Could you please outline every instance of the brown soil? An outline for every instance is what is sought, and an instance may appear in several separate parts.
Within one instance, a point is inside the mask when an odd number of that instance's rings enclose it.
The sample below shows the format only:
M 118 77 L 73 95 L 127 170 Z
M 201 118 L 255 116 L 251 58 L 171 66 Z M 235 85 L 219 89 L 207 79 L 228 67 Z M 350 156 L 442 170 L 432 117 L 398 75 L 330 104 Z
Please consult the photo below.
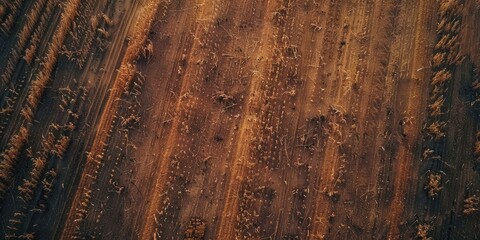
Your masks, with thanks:
M 38 0 L 33 2 L 17 0 L 0 4 L 0 50 L 0 71 L 4 72 L 0 86 L 0 216 L 0 238 L 47 239 L 367 239 L 479 239 L 480 153 L 480 86 L 480 6 L 477 0 L 379 1 L 342 0 L 338 1 L 293 0 L 207 1 L 166 0 L 118 1 L 68 1 Z M 48 75 L 38 106 L 31 104 L 31 86 L 49 64 L 56 67 Z M 76 11 L 64 40 L 58 37 L 59 26 L 65 25 L 64 12 L 71 4 Z M 27 18 L 36 8 L 35 4 L 51 10 L 36 15 L 36 22 Z M 53 35 L 61 41 L 59 53 L 49 52 Z M 18 37 L 22 31 L 31 33 L 25 43 Z M 31 61 L 22 57 L 35 46 Z M 7 27 L 8 18 L 15 18 L 15 24 Z M 21 109 L 32 108 L 31 118 Z M 56 55 L 56 63 L 44 57 Z

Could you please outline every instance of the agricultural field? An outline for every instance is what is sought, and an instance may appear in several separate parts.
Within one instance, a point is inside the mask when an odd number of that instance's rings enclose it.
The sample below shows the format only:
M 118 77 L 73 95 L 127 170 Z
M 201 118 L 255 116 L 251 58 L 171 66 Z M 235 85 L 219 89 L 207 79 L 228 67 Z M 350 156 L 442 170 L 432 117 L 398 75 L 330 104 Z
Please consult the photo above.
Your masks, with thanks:
M 423 239 L 480 239 L 480 0 L 119 0 L 0 0 L 0 239 L 227 239 Z

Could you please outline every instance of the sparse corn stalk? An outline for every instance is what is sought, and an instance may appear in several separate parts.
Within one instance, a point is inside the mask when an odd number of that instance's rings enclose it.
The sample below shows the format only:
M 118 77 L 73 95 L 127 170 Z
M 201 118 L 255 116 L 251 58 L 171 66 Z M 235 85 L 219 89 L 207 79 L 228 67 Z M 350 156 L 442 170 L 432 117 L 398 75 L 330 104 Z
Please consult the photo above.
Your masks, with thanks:
M 436 197 L 443 188 L 441 185 L 442 175 L 438 173 L 430 173 L 428 177 L 426 187 L 425 185 L 425 189 L 427 192 L 429 197 L 433 198 Z
M 48 22 L 48 18 L 50 15 L 52 11 L 54 3 L 52 1 L 48 1 L 46 5 L 43 9 L 42 14 L 39 19 L 39 23 L 32 36 L 30 42 L 30 46 L 26 49 L 24 58 L 27 63 L 30 64 L 35 56 L 38 44 L 39 44 L 41 36 L 42 36 L 44 32 L 43 31 L 46 26 Z
M 447 46 L 446 45 L 449 40 L 450 40 L 451 36 L 448 32 L 447 34 L 443 35 L 440 40 L 439 40 L 435 46 L 435 50 L 447 50 Z
M 437 68 L 441 66 L 441 65 L 445 63 L 446 53 L 444 52 L 438 52 L 440 53 L 436 53 L 433 58 L 433 67 Z
M 33 120 L 33 113 L 30 108 L 23 108 L 22 110 L 21 108 L 21 113 L 20 113 L 24 118 L 25 119 L 30 122 L 34 121 Z
M 431 240 L 432 238 L 427 236 L 432 229 L 431 225 L 427 224 L 419 224 L 417 227 L 417 238 L 421 239 L 422 240 Z
M 36 47 L 37 49 L 36 45 L 30 45 L 30 46 L 25 52 L 24 60 L 29 64 L 31 64 L 32 61 L 34 57 L 36 52 Z
M 445 94 L 445 89 L 438 85 L 435 85 L 433 91 L 432 89 L 432 93 L 430 97 L 430 101 L 436 101 L 438 98 L 443 97 L 444 92 Z
M 18 155 L 21 149 L 24 145 L 28 137 L 28 129 L 22 126 L 19 130 L 17 134 L 13 136 L 7 146 L 7 150 L 3 153 L 0 156 L 2 160 L 0 163 L 0 199 L 3 199 L 5 193 L 10 185 L 12 178 L 12 172 L 14 167 L 16 166 L 17 162 Z
M 84 190 L 77 191 L 72 204 L 78 209 L 69 213 L 65 225 L 65 230 L 62 235 L 62 238 L 72 238 L 76 233 L 75 229 L 78 229 L 79 225 L 76 214 L 78 210 L 84 208 L 86 202 L 88 207 L 89 196 L 84 196 L 85 188 L 90 189 L 97 177 L 98 171 L 103 160 L 105 144 L 107 141 L 114 117 L 116 111 L 119 104 L 117 100 L 121 95 L 123 91 L 133 78 L 135 71 L 134 63 L 140 54 L 147 39 L 148 34 L 153 23 L 154 17 L 161 2 L 152 0 L 144 4 L 142 9 L 137 16 L 139 16 L 133 32 L 132 39 L 128 44 L 125 54 L 113 84 L 112 90 L 105 105 L 107 110 L 103 113 L 98 124 L 99 129 L 105 130 L 95 136 L 92 145 L 93 163 L 88 157 L 83 177 L 80 180 L 80 186 L 84 187 Z
M 29 174 L 29 178 L 24 180 L 22 186 L 19 186 L 20 193 L 19 198 L 26 202 L 30 201 L 32 197 L 32 193 L 37 186 L 37 184 L 46 166 L 48 154 L 53 147 L 54 140 L 54 136 L 52 132 L 49 132 L 46 137 L 43 137 L 41 143 L 42 147 L 42 151 L 38 153 L 38 157 L 31 157 L 33 167 Z
M 153 55 L 154 47 L 152 42 L 148 39 L 147 39 L 146 43 L 143 49 L 143 54 L 144 58 L 146 58 L 148 62 L 149 61 Z
M 432 149 L 426 149 L 423 153 L 422 155 L 423 159 L 423 160 L 436 159 L 440 159 L 440 156 L 436 155 L 435 154 L 434 150 Z
M 460 4 L 458 0 L 444 0 L 440 1 L 440 6 L 439 8 L 440 14 L 442 17 L 446 17 L 448 13 L 449 14 L 455 15 L 459 12 L 458 11 Z
M 432 78 L 432 80 L 431 84 L 433 85 L 442 84 L 446 82 L 446 81 L 451 79 L 452 75 L 451 74 L 448 70 L 444 69 L 441 70 L 436 72 Z
M 64 11 L 61 16 L 60 23 L 53 36 L 52 41 L 47 51 L 47 54 L 45 60 L 42 65 L 43 66 L 42 70 L 33 81 L 28 93 L 27 104 L 22 108 L 22 112 L 25 113 L 26 125 L 32 121 L 33 112 L 37 107 L 41 96 L 45 88 L 54 66 L 57 60 L 59 50 L 74 17 L 77 9 L 80 3 L 80 0 L 69 0 L 66 4 Z M 12 180 L 11 177 L 12 171 L 16 164 L 19 152 L 26 141 L 29 134 L 29 131 L 24 124 L 12 138 L 10 138 L 6 151 L 2 155 L 3 160 L 0 164 L 0 173 L 5 173 L 0 176 L 0 198 L 3 198 L 6 191 Z
M 97 28 L 99 24 L 98 17 L 96 16 L 92 16 L 90 19 L 90 25 L 92 28 L 93 29 L 97 29 Z
M 32 240 L 36 239 L 35 237 L 35 233 L 31 232 L 29 233 L 25 233 L 21 235 L 18 236 L 19 239 Z
M 445 32 L 445 27 L 447 24 L 447 20 L 446 18 L 442 18 L 438 24 L 437 25 L 437 34 L 442 33 L 444 30 Z
M 97 31 L 106 39 L 108 39 L 110 37 L 110 33 L 103 28 L 97 28 Z
M 433 103 L 429 105 L 430 112 L 430 116 L 433 117 L 437 117 L 444 113 L 442 113 L 442 108 L 445 101 L 445 99 L 443 95 L 440 95 Z
M 24 49 L 29 37 L 32 35 L 32 32 L 36 22 L 46 1 L 47 0 L 41 0 L 34 3 L 33 7 L 29 13 L 27 14 L 26 21 L 21 30 L 17 36 L 17 40 L 14 47 L 13 47 L 8 59 L 8 64 L 16 65 L 20 58 L 21 51 Z M 11 77 L 12 77 L 14 68 L 5 71 L 5 78 L 4 82 L 6 83 L 10 81 Z
M 4 22 L 0 24 L 0 29 L 5 35 L 9 35 L 13 26 L 14 22 L 14 18 L 13 14 L 9 14 L 11 15 L 8 15 Z
M 444 129 L 446 125 L 446 123 L 445 122 L 441 122 L 435 121 L 427 127 L 428 134 L 436 141 L 437 141 L 444 137 L 445 136 Z
M 113 27 L 114 23 L 112 19 L 105 14 L 103 14 L 101 15 L 106 24 L 111 27 L 112 25 Z
M 464 215 L 470 215 L 475 213 L 479 211 L 480 200 L 478 196 L 474 195 L 465 199 L 463 207 L 464 207 L 463 211 L 462 211 Z
M 461 54 L 461 52 L 456 49 L 455 51 L 451 51 L 448 55 L 447 64 L 452 65 L 461 65 L 465 58 L 465 55 Z M 458 44 L 457 47 L 458 49 Z
M 24 108 L 28 108 L 32 111 L 37 108 L 40 98 L 50 77 L 52 71 L 57 61 L 58 55 L 67 32 L 72 21 L 75 15 L 76 8 L 78 7 L 80 0 L 70 0 L 67 4 L 64 11 L 61 16 L 61 20 L 59 26 L 55 32 L 51 43 L 46 56 L 43 63 L 43 70 L 38 74 L 36 79 L 32 83 L 27 100 L 28 105 Z
M 57 142 L 57 143 L 54 147 L 56 157 L 63 158 L 64 153 L 65 153 L 67 148 L 70 143 L 70 138 L 67 136 L 62 136 Z

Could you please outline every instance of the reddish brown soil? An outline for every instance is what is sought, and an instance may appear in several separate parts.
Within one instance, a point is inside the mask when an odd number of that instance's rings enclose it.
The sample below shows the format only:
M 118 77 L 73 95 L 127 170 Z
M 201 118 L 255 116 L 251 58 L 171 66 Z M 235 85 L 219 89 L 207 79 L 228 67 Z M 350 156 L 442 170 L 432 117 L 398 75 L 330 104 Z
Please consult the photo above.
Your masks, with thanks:
M 480 157 L 473 153 L 480 125 L 480 89 L 472 88 L 480 74 L 480 4 L 476 0 L 436 1 L 320 1 L 310 0 L 114 1 L 81 1 L 49 83 L 29 125 L 29 138 L 19 151 L 11 180 L 1 200 L 0 237 L 51 239 L 91 238 L 110 239 L 413 239 L 479 239 Z M 0 83 L 2 110 L 13 104 L 12 111 L 0 112 L 0 148 L 5 153 L 24 121 L 20 111 L 27 98 L 28 89 L 47 52 L 47 44 L 60 20 L 63 8 L 55 4 L 33 62 L 18 61 L 10 81 Z M 461 60 L 442 65 L 453 76 L 441 86 L 444 98 L 442 114 L 434 116 L 430 107 L 435 92 L 431 77 L 442 68 L 432 65 L 435 53 L 457 53 Z M 0 35 L 0 69 L 7 69 L 17 37 L 26 21 L 21 17 L 34 6 L 26 0 L 20 4 L 12 32 Z M 45 158 L 46 164 L 28 202 L 22 199 L 24 182 L 30 178 L 36 156 Z M 67 135 L 71 140 L 62 157 L 46 150 L 45 138 L 50 132 L 55 140 Z M 445 122 L 444 137 L 433 140 L 427 127 L 436 122 Z M 458 30 L 437 31 L 443 18 L 459 26 Z M 75 54 L 64 50 L 85 49 L 83 66 L 78 66 Z M 60 108 L 67 87 L 74 91 L 67 105 Z M 441 49 L 435 47 L 445 35 L 454 40 Z M 432 176 L 441 176 L 438 190 L 432 190 Z M 71 121 L 75 129 L 52 128 L 52 123 L 62 127 Z M 454 3 L 446 15 L 441 12 L 448 3 Z M 7 15 L 13 11 L 3 2 Z M 49 169 L 57 173 L 55 178 L 48 174 Z

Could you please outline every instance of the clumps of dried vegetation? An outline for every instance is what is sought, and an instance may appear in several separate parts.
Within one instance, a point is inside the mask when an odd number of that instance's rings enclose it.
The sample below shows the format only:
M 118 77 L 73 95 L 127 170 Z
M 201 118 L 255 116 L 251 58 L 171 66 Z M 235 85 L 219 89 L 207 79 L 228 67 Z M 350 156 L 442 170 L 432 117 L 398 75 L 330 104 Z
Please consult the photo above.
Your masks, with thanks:
M 445 137 L 445 132 L 444 130 L 446 126 L 446 123 L 444 122 L 440 122 L 436 121 L 432 123 L 427 127 L 427 134 L 432 137 L 433 140 L 438 141 L 444 137 Z
M 426 240 L 430 240 L 433 238 L 429 237 L 428 238 L 428 233 L 432 230 L 432 226 L 429 224 L 425 223 L 423 224 L 419 224 L 417 227 L 417 231 L 416 235 L 417 239 Z
M 18 18 L 18 13 L 20 12 L 23 1 L 24 0 L 12 0 L 10 1 L 2 1 L 0 4 L 0 33 L 1 33 L 7 36 L 10 34 L 12 29 L 15 25 L 16 21 L 15 20 L 17 16 Z
M 215 96 L 213 97 L 215 101 L 216 102 L 222 105 L 223 105 L 223 111 L 224 111 L 233 107 L 237 105 L 237 102 L 234 96 L 227 93 L 228 92 L 222 91 L 217 91 Z
M 155 15 L 160 5 L 169 1 L 152 1 L 145 2 L 139 12 L 137 21 L 134 28 L 132 36 L 128 42 L 128 46 L 125 53 L 120 66 L 111 91 L 105 106 L 108 110 L 104 112 L 97 126 L 104 131 L 96 136 L 92 144 L 91 151 L 87 157 L 87 164 L 84 170 L 85 176 L 92 176 L 80 179 L 79 185 L 84 189 L 78 192 L 72 204 L 77 207 L 75 211 L 70 213 L 66 222 L 65 229 L 73 229 L 63 231 L 63 238 L 67 238 L 78 237 L 80 233 L 76 230 L 85 218 L 90 204 L 92 183 L 96 180 L 100 168 L 104 159 L 105 145 L 111 133 L 114 123 L 115 115 L 119 105 L 118 100 L 128 87 L 137 72 L 136 69 L 136 62 L 148 44 L 147 42 L 150 29 L 154 21 Z M 136 121 L 136 117 L 129 119 L 123 119 L 126 125 Z
M 430 96 L 430 103 L 428 109 L 431 120 L 427 128 L 427 134 L 431 136 L 433 141 L 440 141 L 445 135 L 446 122 L 442 121 L 439 117 L 446 112 L 445 108 L 446 98 L 446 94 L 448 89 L 448 85 L 453 78 L 453 71 L 454 67 L 462 63 L 464 58 L 461 53 L 460 46 L 461 12 L 463 6 L 460 0 L 441 0 L 439 8 L 439 20 L 436 31 L 438 38 L 434 50 L 435 53 L 432 60 L 432 66 L 433 72 L 430 83 L 432 88 Z
M 7 65 L 0 79 L 5 83 L 10 82 L 11 78 L 13 75 L 16 66 L 21 57 L 21 53 L 25 47 L 27 43 L 29 38 L 32 34 L 32 32 L 38 20 L 37 20 L 40 15 L 41 11 L 45 6 L 46 0 L 39 0 L 41 1 L 36 1 L 31 9 L 26 15 L 26 19 L 25 23 L 22 28 L 16 36 L 17 40 L 14 47 L 11 50 L 8 56 Z
M 463 211 L 462 211 L 464 215 L 471 215 L 479 211 L 480 199 L 476 194 L 465 199 L 463 203 Z
M 42 151 L 38 153 L 36 157 L 31 158 L 33 169 L 30 171 L 28 179 L 24 179 L 24 181 L 22 185 L 18 187 L 20 193 L 18 197 L 26 203 L 32 199 L 32 195 L 41 177 L 46 166 L 47 162 L 48 153 L 54 148 L 54 143 L 55 137 L 50 131 L 45 138 L 44 136 L 41 143 L 42 147 Z
M 207 225 L 206 221 L 198 217 L 192 217 L 189 222 L 184 233 L 184 239 L 187 240 L 203 240 L 204 238 L 207 227 Z
M 429 197 L 434 198 L 436 197 L 443 188 L 441 185 L 442 179 L 442 175 L 438 173 L 430 173 L 428 177 L 427 178 L 427 182 L 424 188 L 427 192 Z
M 124 117 L 120 116 L 121 121 L 120 123 L 122 127 L 128 129 L 136 127 L 139 127 L 140 121 L 140 117 L 135 114 L 131 114 L 126 117 Z
M 1 161 L 0 166 L 0 200 L 3 199 L 6 192 L 10 184 L 13 179 L 12 175 L 14 167 L 17 165 L 18 156 L 28 137 L 28 131 L 25 127 L 21 127 L 18 133 L 12 137 L 10 141 L 7 146 L 7 148 L 4 153 L 0 154 Z
M 29 125 L 33 120 L 33 114 L 39 104 L 41 97 L 50 77 L 56 63 L 57 63 L 58 53 L 62 45 L 68 30 L 75 15 L 80 2 L 79 0 L 71 0 L 66 3 L 64 10 L 60 18 L 60 23 L 53 36 L 42 64 L 41 63 L 42 68 L 32 82 L 29 90 L 26 104 L 22 107 L 21 114 L 24 118 L 25 121 L 14 136 L 9 139 L 7 150 L 1 154 L 2 162 L 0 166 L 0 199 L 2 199 L 12 180 L 11 174 L 16 164 L 19 153 L 27 140 L 29 133 Z

